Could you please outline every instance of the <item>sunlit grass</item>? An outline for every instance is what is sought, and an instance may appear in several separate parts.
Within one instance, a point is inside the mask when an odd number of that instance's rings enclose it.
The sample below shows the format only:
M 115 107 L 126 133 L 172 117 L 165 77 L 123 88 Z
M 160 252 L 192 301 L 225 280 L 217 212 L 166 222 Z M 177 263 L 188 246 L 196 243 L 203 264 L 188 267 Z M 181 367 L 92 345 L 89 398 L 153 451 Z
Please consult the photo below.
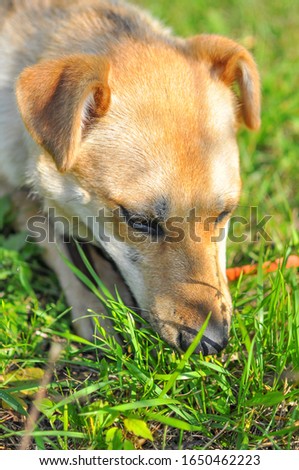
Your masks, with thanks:
M 260 267 L 257 274 L 242 278 L 231 285 L 234 311 L 229 345 L 220 355 L 206 358 L 187 352 L 183 357 L 163 342 L 142 319 L 125 307 L 115 292 L 109 294 L 97 278 L 97 292 L 107 309 L 99 303 L 99 310 L 89 315 L 110 315 L 123 342 L 122 346 L 104 332 L 94 343 L 76 337 L 71 327 L 67 309 L 54 277 L 40 261 L 38 248 L 24 243 L 24 235 L 11 233 L 9 229 L 13 216 L 9 201 L 6 197 L 0 201 L 0 344 L 0 448 L 16 448 L 23 433 L 25 419 L 48 361 L 48 350 L 51 342 L 62 342 L 63 349 L 45 399 L 39 404 L 40 416 L 33 433 L 33 445 L 41 449 L 103 449 L 158 448 L 277 449 L 299 448 L 299 300 L 298 273 L 293 269 L 264 274 Z M 273 216 L 265 227 L 272 241 L 266 243 L 253 237 L 256 221 L 246 228 L 247 239 L 241 244 L 228 242 L 228 265 L 236 265 L 253 261 L 261 267 L 263 262 L 298 252 L 298 180 L 299 92 L 294 65 L 298 60 L 299 12 L 295 2 L 260 2 L 256 0 L 214 1 L 191 0 L 183 6 L 178 0 L 169 1 L 139 0 L 139 4 L 146 6 L 172 26 L 177 33 L 187 35 L 208 32 L 227 35 L 237 39 L 253 51 L 261 72 L 263 87 L 263 122 L 261 132 L 255 133 L 241 132 L 239 139 L 243 184 L 242 200 L 237 213 L 249 219 L 251 206 L 257 206 L 260 219 L 266 214 Z

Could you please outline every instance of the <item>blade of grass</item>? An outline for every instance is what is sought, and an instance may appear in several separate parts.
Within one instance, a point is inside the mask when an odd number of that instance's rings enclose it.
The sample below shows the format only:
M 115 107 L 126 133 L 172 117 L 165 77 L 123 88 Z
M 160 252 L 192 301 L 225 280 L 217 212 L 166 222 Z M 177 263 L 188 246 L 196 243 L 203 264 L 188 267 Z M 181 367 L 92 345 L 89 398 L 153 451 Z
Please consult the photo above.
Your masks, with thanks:
M 181 374 L 184 368 L 190 357 L 193 353 L 197 347 L 208 325 L 212 313 L 209 313 L 202 326 L 195 338 L 183 356 L 177 368 L 171 376 L 167 383 L 165 385 L 163 389 L 160 394 L 160 397 L 162 397 L 168 393 L 168 392 L 173 386 L 177 379 Z

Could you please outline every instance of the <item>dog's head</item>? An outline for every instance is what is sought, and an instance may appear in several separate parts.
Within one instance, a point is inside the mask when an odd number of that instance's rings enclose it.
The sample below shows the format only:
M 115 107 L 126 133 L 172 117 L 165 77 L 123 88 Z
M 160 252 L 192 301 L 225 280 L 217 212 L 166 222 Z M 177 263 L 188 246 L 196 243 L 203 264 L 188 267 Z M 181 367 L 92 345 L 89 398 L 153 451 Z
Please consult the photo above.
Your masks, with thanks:
M 90 224 L 90 215 L 97 218 L 92 230 L 96 241 L 102 245 L 117 265 L 141 308 L 156 330 L 172 345 L 185 351 L 211 311 L 211 318 L 198 349 L 206 355 L 221 350 L 227 343 L 231 312 L 231 303 L 225 272 L 225 248 L 229 219 L 239 200 L 240 189 L 239 162 L 236 133 L 242 122 L 250 129 L 258 129 L 260 122 L 260 97 L 258 72 L 251 56 L 244 48 L 232 41 L 221 37 L 203 35 L 180 42 L 176 46 L 139 44 L 128 41 L 107 58 L 84 55 L 69 56 L 42 62 L 23 71 L 17 83 L 17 99 L 24 122 L 32 137 L 43 150 L 38 164 L 40 189 L 46 196 L 56 200 L 56 205 L 69 215 L 79 215 L 83 223 Z

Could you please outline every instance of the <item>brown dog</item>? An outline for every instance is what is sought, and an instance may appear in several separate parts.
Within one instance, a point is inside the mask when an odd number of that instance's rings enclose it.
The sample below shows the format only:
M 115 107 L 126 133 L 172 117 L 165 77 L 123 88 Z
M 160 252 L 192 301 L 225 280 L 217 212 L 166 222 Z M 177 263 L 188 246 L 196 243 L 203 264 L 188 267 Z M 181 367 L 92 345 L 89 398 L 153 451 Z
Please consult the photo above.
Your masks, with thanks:
M 231 40 L 218 36 L 200 35 L 186 40 L 175 37 L 146 14 L 133 6 L 116 1 L 84 0 L 12 0 L 2 3 L 0 29 L 0 180 L 13 191 L 23 186 L 38 194 L 44 209 L 63 222 L 63 231 L 82 237 L 84 231 L 91 236 L 90 241 L 105 253 L 97 267 L 104 282 L 112 287 L 117 284 L 127 302 L 132 302 L 122 278 L 146 317 L 166 341 L 182 350 L 187 349 L 210 311 L 211 318 L 198 350 L 206 354 L 218 352 L 227 344 L 231 312 L 231 303 L 225 272 L 225 248 L 229 217 L 238 203 L 241 186 L 236 132 L 243 121 L 250 130 L 260 126 L 260 94 L 257 68 L 250 54 L 241 46 Z M 97 308 L 95 300 L 70 272 L 46 234 L 41 240 L 45 248 L 45 258 L 57 273 L 76 318 L 84 315 L 88 307 Z M 76 321 L 79 334 L 90 338 L 93 330 L 87 318 Z M 231 90 L 235 81 L 239 87 L 240 97 Z M 114 272 L 107 257 L 115 263 L 120 273 Z M 31 222 L 31 233 L 37 225 Z

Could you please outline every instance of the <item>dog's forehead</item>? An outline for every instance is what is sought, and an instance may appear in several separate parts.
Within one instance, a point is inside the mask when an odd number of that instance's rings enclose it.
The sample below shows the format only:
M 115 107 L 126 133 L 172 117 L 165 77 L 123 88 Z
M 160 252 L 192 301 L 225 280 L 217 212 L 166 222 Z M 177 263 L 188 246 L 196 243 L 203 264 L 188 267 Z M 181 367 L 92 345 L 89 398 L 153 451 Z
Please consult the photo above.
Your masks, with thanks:
M 239 171 L 237 149 L 231 146 L 231 155 L 235 154 L 236 158 L 231 158 L 227 155 L 219 153 L 217 157 L 208 160 L 204 163 L 191 165 L 187 167 L 177 167 L 170 162 L 169 168 L 162 167 L 151 169 L 147 172 L 138 174 L 125 171 L 120 178 L 116 175 L 109 181 L 108 198 L 129 209 L 131 213 L 138 213 L 164 220 L 172 216 L 185 216 L 188 211 L 195 209 L 200 214 L 205 213 L 211 215 L 217 214 L 237 204 L 241 188 L 241 183 Z
M 232 93 L 226 86 L 213 80 L 206 65 L 188 61 L 185 57 L 177 54 L 156 51 L 154 57 L 147 50 L 147 56 L 137 62 L 131 59 L 111 69 L 111 89 L 112 93 L 111 108 L 87 141 L 88 160 L 81 161 L 80 172 L 89 173 L 89 181 L 94 187 L 96 177 L 99 191 L 103 190 L 113 199 L 125 198 L 131 201 L 160 201 L 162 194 L 168 194 L 172 201 L 178 198 L 197 199 L 198 195 L 208 191 L 216 194 L 224 187 L 235 184 L 238 179 L 238 155 L 235 137 L 235 105 Z
M 215 139 L 215 133 L 224 131 L 235 125 L 236 114 L 234 96 L 226 85 L 212 76 L 209 65 L 203 61 L 192 60 L 171 48 L 141 48 L 140 55 L 136 56 L 136 50 L 120 62 L 111 65 L 110 82 L 112 94 L 112 116 L 115 111 L 118 116 L 122 114 L 124 118 L 141 128 L 141 132 L 146 135 L 151 132 L 151 140 L 163 138 L 164 141 L 178 137 L 185 140 L 190 136 L 199 137 L 201 133 L 207 138 L 211 133 L 211 139 Z

